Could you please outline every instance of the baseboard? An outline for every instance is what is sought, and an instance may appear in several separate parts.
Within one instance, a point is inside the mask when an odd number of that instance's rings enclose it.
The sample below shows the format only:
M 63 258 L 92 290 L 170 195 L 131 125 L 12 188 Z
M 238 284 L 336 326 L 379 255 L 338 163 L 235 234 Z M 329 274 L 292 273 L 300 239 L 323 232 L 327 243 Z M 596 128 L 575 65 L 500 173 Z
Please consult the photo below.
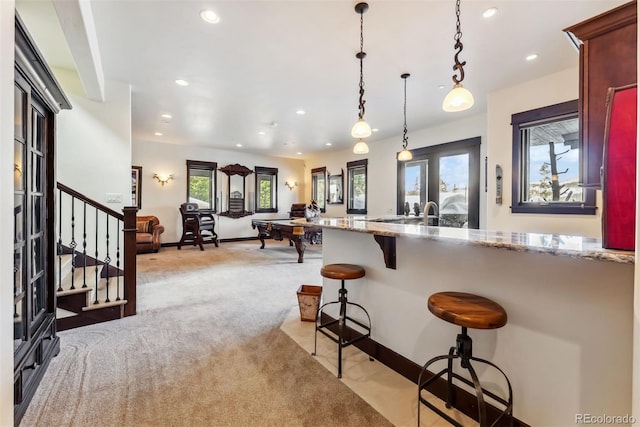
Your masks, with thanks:
M 423 367 L 370 338 L 366 338 L 353 344 L 358 348 L 366 353 L 381 363 L 403 376 L 417 385 L 420 372 Z M 476 396 L 454 384 L 454 407 L 458 410 L 478 422 L 477 403 Z M 447 383 L 445 379 L 440 378 L 430 385 L 427 390 L 442 400 L 446 400 L 446 389 Z M 490 425 L 503 411 L 487 403 L 487 416 Z M 359 332 L 347 326 L 347 340 L 351 339 L 351 336 L 359 336 Z M 527 424 L 520 420 L 513 418 L 513 427 L 529 427 Z M 336 319 L 322 312 L 321 323 L 325 323 Z M 332 332 L 337 332 L 337 324 L 329 328 Z M 443 354 L 447 352 L 448 348 L 442 351 Z M 431 375 L 435 374 L 429 371 L 427 371 Z M 423 408 L 425 411 L 429 408 Z
M 237 238 L 219 239 L 218 241 L 219 243 L 232 242 L 247 241 L 258 240 L 258 237 L 240 237 L 242 238 Z M 161 247 L 177 247 L 177 246 L 179 242 L 164 242 L 166 243 L 161 243 Z M 203 244 L 206 245 L 215 243 L 211 240 L 209 241 L 204 241 Z M 185 247 L 188 244 L 184 244 Z

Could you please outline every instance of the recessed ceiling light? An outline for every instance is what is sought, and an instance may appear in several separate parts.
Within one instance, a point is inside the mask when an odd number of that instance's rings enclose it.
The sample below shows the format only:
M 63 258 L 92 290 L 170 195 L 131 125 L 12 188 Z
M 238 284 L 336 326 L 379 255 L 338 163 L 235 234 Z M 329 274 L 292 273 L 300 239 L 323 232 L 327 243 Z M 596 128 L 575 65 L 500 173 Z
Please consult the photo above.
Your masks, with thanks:
M 380 130 L 378 128 L 374 128 L 373 130 L 372 128 L 372 132 L 377 132 Z
M 258 134 L 260 135 L 264 135 L 267 134 L 263 131 L 259 131 Z
M 159 132 L 155 132 L 154 135 L 159 136 L 163 136 L 163 133 Z
M 300 152 L 295 153 L 298 155 L 302 155 L 304 153 Z
M 443 85 L 439 85 L 438 88 L 439 89 L 441 90 L 445 88 L 445 86 Z
M 483 11 L 482 15 L 484 18 L 488 18 L 492 17 L 496 14 L 498 10 L 497 7 L 491 7 Z
M 205 21 L 209 23 L 218 23 L 220 20 L 219 16 L 212 10 L 202 10 L 200 13 L 201 18 Z
M 326 146 L 330 146 L 333 144 L 330 142 L 325 143 Z
M 172 117 L 172 115 L 168 114 L 162 114 L 161 117 L 167 119 L 171 119 Z
M 186 81 L 181 79 L 178 79 L 174 82 L 178 85 L 183 86 L 187 86 L 190 84 Z
M 236 147 L 242 147 L 242 144 L 238 144 L 240 143 L 236 144 Z
M 532 53 L 534 54 L 527 55 L 525 59 L 528 61 L 532 61 L 538 58 L 538 54 Z
M 304 115 L 305 113 L 305 111 L 303 110 L 298 110 L 297 109 L 296 114 L 300 115 Z

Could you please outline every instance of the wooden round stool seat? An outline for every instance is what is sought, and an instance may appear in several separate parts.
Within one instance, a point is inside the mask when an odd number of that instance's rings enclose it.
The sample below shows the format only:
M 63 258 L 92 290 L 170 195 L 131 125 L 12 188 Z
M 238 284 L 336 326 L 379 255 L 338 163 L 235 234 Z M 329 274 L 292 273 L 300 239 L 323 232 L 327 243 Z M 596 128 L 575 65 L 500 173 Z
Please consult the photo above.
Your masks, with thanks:
M 504 326 L 507 322 L 507 313 L 499 304 L 489 299 L 473 294 L 457 292 L 440 292 L 431 295 L 428 300 L 428 310 L 437 317 L 449 322 L 466 328 L 483 329 L 496 329 Z
M 360 278 L 365 276 L 365 270 L 361 266 L 350 264 L 329 264 L 321 267 L 321 274 L 323 277 L 340 280 L 348 280 Z

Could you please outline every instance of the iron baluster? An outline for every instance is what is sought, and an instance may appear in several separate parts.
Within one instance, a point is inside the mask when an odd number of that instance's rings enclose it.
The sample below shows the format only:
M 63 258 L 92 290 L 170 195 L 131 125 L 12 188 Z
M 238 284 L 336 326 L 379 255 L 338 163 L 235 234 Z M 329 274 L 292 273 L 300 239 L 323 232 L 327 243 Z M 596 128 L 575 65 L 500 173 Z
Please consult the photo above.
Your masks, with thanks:
M 62 224 L 62 192 L 63 191 L 59 190 L 59 216 L 58 214 L 59 222 L 58 226 L 59 228 L 59 236 L 57 244 L 58 266 L 58 285 L 57 292 L 63 291 L 62 284 Z
M 75 247 L 76 249 L 77 244 L 75 240 L 75 197 L 72 196 L 71 203 L 71 239 L 70 246 L 72 254 L 71 265 L 71 290 L 75 289 L 75 273 L 76 265 L 75 267 L 76 261 L 75 257 L 76 253 Z
M 95 288 L 94 293 L 95 295 L 94 304 L 99 304 L 98 293 L 98 283 L 99 285 L 98 266 L 99 255 L 98 250 L 98 228 L 99 230 L 98 221 L 99 218 L 98 213 L 98 209 L 95 209 L 95 255 L 94 259 L 95 271 Z
M 87 203 L 83 201 L 83 284 L 82 288 L 87 288 L 86 276 L 87 258 L 87 233 L 86 228 L 87 218 L 86 209 Z
M 106 297 L 105 302 L 110 302 L 109 296 L 110 274 L 110 265 L 111 259 L 109 253 L 109 214 L 105 212 L 106 226 L 106 256 L 104 261 L 103 272 L 106 268 Z
M 116 267 L 117 271 L 116 282 L 116 290 L 117 294 L 116 301 L 120 301 L 120 278 L 121 274 L 120 267 L 120 238 L 119 240 L 120 232 L 120 221 L 121 220 L 117 219 L 117 237 L 116 260 Z

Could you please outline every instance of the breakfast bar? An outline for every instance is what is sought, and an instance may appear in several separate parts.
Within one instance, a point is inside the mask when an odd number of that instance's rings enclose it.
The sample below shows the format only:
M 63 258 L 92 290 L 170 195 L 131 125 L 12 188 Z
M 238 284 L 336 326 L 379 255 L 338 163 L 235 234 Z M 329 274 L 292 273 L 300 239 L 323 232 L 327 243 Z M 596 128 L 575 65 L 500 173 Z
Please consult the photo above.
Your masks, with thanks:
M 470 292 L 492 299 L 504 307 L 508 314 L 508 324 L 501 329 L 469 331 L 475 342 L 474 354 L 498 364 L 510 378 L 513 389 L 515 418 L 529 425 L 572 425 L 583 414 L 617 416 L 631 415 L 633 298 L 634 252 L 604 250 L 599 239 L 547 234 L 500 232 L 427 226 L 363 217 L 321 218 L 314 224 L 323 229 L 323 264 L 346 262 L 360 265 L 368 271 L 362 285 L 349 291 L 349 298 L 367 307 L 372 323 L 370 339 L 420 366 L 450 346 L 458 328 L 431 316 L 426 307 L 429 295 L 442 291 Z M 480 380 L 499 395 L 504 395 L 501 383 L 491 370 L 479 371 Z M 333 295 L 337 290 L 337 284 L 325 281 L 325 294 Z

